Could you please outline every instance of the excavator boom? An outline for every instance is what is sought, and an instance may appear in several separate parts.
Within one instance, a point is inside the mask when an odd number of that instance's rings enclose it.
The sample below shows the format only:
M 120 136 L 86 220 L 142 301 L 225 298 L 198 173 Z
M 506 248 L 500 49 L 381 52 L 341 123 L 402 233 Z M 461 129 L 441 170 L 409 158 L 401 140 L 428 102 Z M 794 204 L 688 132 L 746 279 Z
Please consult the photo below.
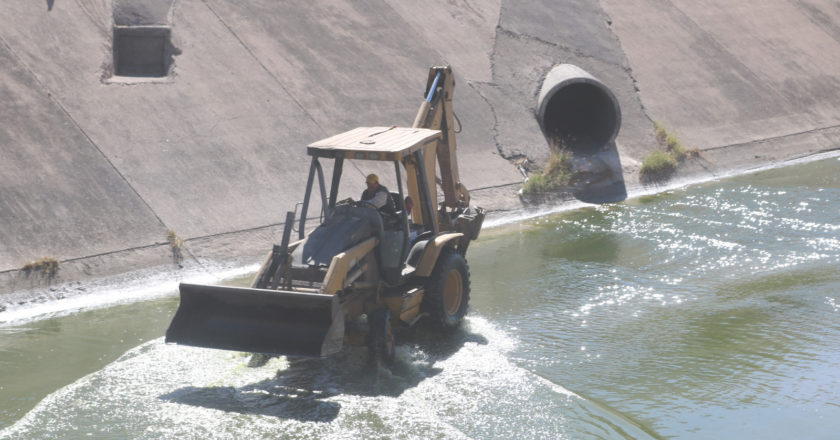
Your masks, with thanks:
M 469 193 L 460 181 L 456 152 L 457 148 L 455 135 L 454 122 L 456 118 L 453 109 L 453 99 L 455 82 L 454 75 L 450 66 L 438 66 L 430 68 L 426 90 L 426 96 L 418 111 L 413 127 L 418 128 L 436 129 L 442 131 L 442 136 L 435 149 L 435 154 L 441 174 L 439 183 L 444 195 L 444 206 L 451 208 L 469 205 Z M 434 172 L 434 168 L 427 163 L 427 170 Z

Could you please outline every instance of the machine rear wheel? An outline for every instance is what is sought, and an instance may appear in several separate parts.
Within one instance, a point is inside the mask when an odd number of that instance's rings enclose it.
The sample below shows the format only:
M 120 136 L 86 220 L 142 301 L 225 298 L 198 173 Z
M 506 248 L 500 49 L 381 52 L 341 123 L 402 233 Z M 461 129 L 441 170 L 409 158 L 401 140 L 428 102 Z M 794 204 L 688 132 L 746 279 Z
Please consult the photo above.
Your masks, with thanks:
M 469 269 L 464 257 L 450 248 L 442 250 L 435 267 L 427 282 L 423 302 L 424 309 L 430 316 L 435 325 L 444 330 L 456 329 L 461 323 L 468 310 L 470 288 Z

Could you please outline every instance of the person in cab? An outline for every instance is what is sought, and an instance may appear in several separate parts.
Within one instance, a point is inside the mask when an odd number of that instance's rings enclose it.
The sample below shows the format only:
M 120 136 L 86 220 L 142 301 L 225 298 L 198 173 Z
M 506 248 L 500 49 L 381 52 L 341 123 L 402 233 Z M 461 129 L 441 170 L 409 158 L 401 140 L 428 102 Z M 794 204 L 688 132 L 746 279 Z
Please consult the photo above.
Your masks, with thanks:
M 374 206 L 381 212 L 394 215 L 396 211 L 394 203 L 389 191 L 385 186 L 380 184 L 377 174 L 369 174 L 366 178 L 367 189 L 362 193 L 361 200 Z

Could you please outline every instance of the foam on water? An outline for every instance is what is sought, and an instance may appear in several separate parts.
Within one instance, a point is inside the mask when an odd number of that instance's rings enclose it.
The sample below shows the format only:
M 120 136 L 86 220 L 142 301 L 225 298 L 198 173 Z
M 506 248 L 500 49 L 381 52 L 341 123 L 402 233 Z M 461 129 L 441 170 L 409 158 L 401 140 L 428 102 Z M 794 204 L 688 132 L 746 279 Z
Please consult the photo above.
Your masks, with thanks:
M 708 177 L 684 179 L 677 179 L 660 184 L 629 188 L 627 200 L 682 189 L 689 186 L 728 178 L 802 164 L 838 157 L 840 162 L 840 150 L 821 153 L 791 160 L 748 169 L 740 169 L 730 170 Z M 553 205 L 548 204 L 532 208 L 514 211 L 495 213 L 491 213 L 483 224 L 483 228 L 496 228 L 578 209 L 591 206 L 597 206 L 590 203 L 578 201 L 565 201 L 561 204 Z
M 117 281 L 101 280 L 93 283 L 84 293 L 38 303 L 25 303 L 21 305 L 9 305 L 0 315 L 0 328 L 7 326 L 18 326 L 27 322 L 62 316 L 81 311 L 109 307 L 122 304 L 153 299 L 177 294 L 179 282 L 205 284 L 214 284 L 224 280 L 240 277 L 256 272 L 259 266 L 255 264 L 242 267 L 233 267 L 205 264 L 204 266 L 183 272 L 161 271 L 141 271 L 123 277 Z
M 364 350 L 348 349 L 334 359 L 297 359 L 275 358 L 259 368 L 249 368 L 247 354 L 169 345 L 158 339 L 137 347 L 103 369 L 51 394 L 26 416 L 0 434 L 0 439 L 103 438 L 438 438 L 578 438 L 582 436 L 643 438 L 648 435 L 627 419 L 517 365 L 507 355 L 517 341 L 481 317 L 472 317 L 463 331 L 445 344 L 432 344 L 428 336 L 417 336 L 412 344 L 398 346 L 397 361 L 392 370 L 370 368 L 366 363 Z

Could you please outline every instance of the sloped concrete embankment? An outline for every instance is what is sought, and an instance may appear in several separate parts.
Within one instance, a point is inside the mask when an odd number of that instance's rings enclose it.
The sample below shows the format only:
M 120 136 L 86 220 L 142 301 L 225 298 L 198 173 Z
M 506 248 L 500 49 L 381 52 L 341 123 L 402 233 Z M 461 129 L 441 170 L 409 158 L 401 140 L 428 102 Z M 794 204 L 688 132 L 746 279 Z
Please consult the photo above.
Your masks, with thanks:
M 3 187 L 0 268 L 4 292 L 156 265 L 173 268 L 173 256 L 166 239 L 168 230 L 185 240 L 182 265 L 200 265 L 204 260 L 255 261 L 279 238 L 280 219 L 301 198 L 307 163 L 305 144 L 358 125 L 409 124 L 421 100 L 428 66 L 445 62 L 469 66 L 463 74 L 490 79 L 489 62 L 499 7 L 483 3 L 463 13 L 441 1 L 439 12 L 421 14 L 400 2 L 317 2 L 304 5 L 183 1 L 115 2 L 84 0 L 52 3 L 13 1 L 4 6 L 0 51 L 4 68 L 1 93 L 5 103 L 3 123 Z M 521 176 L 497 152 L 492 136 L 492 109 L 469 85 L 469 77 L 459 76 L 455 102 L 463 130 L 459 138 L 462 174 L 472 189 L 517 183 Z M 115 25 L 124 33 L 133 26 L 131 37 L 142 37 L 149 27 L 168 38 L 170 63 L 165 76 L 120 76 L 115 52 L 143 54 L 142 49 L 117 42 Z M 25 263 L 47 255 L 62 260 L 58 276 L 50 281 L 18 271 Z M 430 44 L 426 35 L 458 42 L 457 47 Z M 345 188 L 347 194 L 356 196 L 357 188 Z M 356 168 L 361 183 L 365 170 Z
M 621 106 L 622 128 L 610 148 L 622 177 L 632 188 L 641 158 L 656 147 L 651 120 L 663 122 L 687 144 L 701 148 L 704 159 L 692 171 L 712 176 L 721 171 L 809 154 L 836 146 L 840 129 L 837 73 L 840 61 L 840 7 L 829 1 L 748 2 L 653 0 L 583 2 L 542 0 L 528 3 L 437 0 L 415 4 L 393 0 L 363 2 L 324 0 L 305 3 L 147 0 L 139 2 L 95 0 L 33 2 L 9 0 L 0 21 L 0 183 L 0 293 L 157 266 L 178 269 L 166 238 L 169 230 L 184 240 L 181 265 L 196 266 L 219 260 L 237 264 L 256 261 L 280 235 L 282 216 L 301 196 L 307 165 L 305 144 L 358 125 L 406 125 L 413 119 L 429 65 L 451 63 L 457 75 L 455 109 L 463 128 L 458 138 L 462 178 L 479 204 L 500 209 L 520 208 L 516 193 L 522 177 L 510 161 L 526 157 L 538 163 L 550 153 L 535 116 L 540 85 L 551 68 L 564 62 L 582 67 L 608 86 Z M 47 256 L 62 260 L 56 279 L 46 280 L 19 270 L 26 262 Z M 163 47 L 161 66 L 148 69 L 150 48 Z M 360 183 L 366 170 L 356 167 Z M 343 188 L 353 197 L 358 188 Z
M 840 145 L 840 100 L 840 78 L 837 74 L 840 62 L 840 5 L 828 0 L 776 1 L 747 0 L 736 4 L 722 0 L 694 2 L 679 0 L 656 2 L 645 0 L 602 0 L 601 4 L 611 20 L 611 28 L 621 42 L 647 114 L 675 132 L 685 144 L 698 147 L 711 170 L 744 169 L 836 148 Z

